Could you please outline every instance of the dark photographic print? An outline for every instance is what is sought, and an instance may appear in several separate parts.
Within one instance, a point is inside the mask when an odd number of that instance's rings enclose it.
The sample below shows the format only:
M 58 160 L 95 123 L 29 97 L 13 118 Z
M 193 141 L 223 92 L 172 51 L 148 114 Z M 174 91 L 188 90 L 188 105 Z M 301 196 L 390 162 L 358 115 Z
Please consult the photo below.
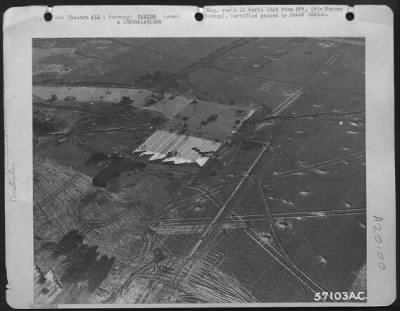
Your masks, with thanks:
M 115 38 L 38 38 L 32 40 L 33 102 L 34 298 L 36 304 L 120 304 L 330 302 L 367 302 L 366 274 L 365 42 L 364 38 L 271 37 L 177 38 Z

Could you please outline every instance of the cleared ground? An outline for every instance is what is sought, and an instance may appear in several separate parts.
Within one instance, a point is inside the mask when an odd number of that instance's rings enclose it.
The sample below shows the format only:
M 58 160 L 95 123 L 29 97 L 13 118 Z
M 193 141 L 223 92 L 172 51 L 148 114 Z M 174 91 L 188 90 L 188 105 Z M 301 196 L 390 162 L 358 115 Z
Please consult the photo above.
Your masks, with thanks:
M 42 274 L 56 276 L 65 287 L 49 296 L 40 296 L 41 301 L 52 303 L 109 303 L 288 302 L 311 301 L 315 291 L 332 291 L 365 290 L 366 239 L 365 142 L 365 60 L 363 40 L 335 38 L 185 38 L 143 39 L 114 38 L 110 39 L 66 39 L 34 40 L 34 90 L 46 90 L 41 99 L 34 95 L 34 168 L 35 262 Z M 168 137 L 193 137 L 185 155 L 192 163 L 177 165 L 162 160 L 174 157 L 176 143 L 168 144 Z M 114 167 L 118 163 L 118 174 L 111 174 L 103 186 L 93 185 L 93 178 Z M 206 151 L 198 141 L 210 141 L 218 144 L 211 154 L 199 154 Z M 196 164 L 195 153 L 207 158 L 202 167 Z M 147 157 L 132 152 L 138 149 L 150 151 Z M 134 101 L 119 104 L 123 95 Z M 67 96 L 82 97 L 74 101 L 65 100 Z

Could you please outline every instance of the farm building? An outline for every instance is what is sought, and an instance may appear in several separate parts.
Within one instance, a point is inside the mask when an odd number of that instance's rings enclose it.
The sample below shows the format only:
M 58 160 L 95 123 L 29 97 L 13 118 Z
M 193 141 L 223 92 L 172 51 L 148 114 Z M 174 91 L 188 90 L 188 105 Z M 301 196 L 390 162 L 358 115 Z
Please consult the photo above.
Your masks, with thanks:
M 151 155 L 148 161 L 161 160 L 164 162 L 173 162 L 174 164 L 193 163 L 203 166 L 207 161 L 212 153 L 218 150 L 221 145 L 221 143 L 201 138 L 184 135 L 180 135 L 176 133 L 160 130 L 149 137 L 143 144 L 133 151 L 135 153 L 141 153 L 141 155 Z

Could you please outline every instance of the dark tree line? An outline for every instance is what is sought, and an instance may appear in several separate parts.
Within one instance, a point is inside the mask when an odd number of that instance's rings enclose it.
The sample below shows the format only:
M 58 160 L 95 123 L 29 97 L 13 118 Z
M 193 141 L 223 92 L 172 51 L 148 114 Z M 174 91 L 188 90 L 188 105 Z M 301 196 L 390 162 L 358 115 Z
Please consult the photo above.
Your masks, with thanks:
M 97 259 L 99 257 L 98 246 L 89 246 L 83 243 L 84 237 L 76 230 L 72 230 L 65 235 L 55 246 L 53 250 L 53 257 L 65 256 L 64 264 L 67 265 L 61 277 L 61 282 L 66 283 L 75 283 L 88 280 L 88 291 L 91 292 L 95 291 L 96 289 L 107 276 L 116 258 L 104 255 Z

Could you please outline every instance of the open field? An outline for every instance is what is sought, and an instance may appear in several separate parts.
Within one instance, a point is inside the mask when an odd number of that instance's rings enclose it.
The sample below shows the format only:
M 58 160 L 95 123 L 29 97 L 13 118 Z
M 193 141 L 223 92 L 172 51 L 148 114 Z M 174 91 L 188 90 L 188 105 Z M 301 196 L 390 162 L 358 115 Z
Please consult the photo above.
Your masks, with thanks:
M 135 107 L 139 107 L 145 109 L 153 110 L 161 113 L 168 118 L 172 118 L 189 104 L 193 99 L 166 93 L 160 98 L 155 99 L 151 101 L 153 94 L 150 90 L 142 89 L 125 88 L 107 87 L 79 87 L 72 86 L 68 87 L 50 86 L 34 86 L 33 94 L 36 99 L 50 102 L 58 100 L 74 103 L 76 102 L 81 103 L 99 103 L 97 102 L 107 103 L 131 105 Z
M 363 38 L 106 38 L 84 39 L 34 39 L 33 45 L 34 216 L 35 228 L 36 300 L 47 303 L 141 303 L 310 302 L 317 291 L 365 291 L 366 257 L 365 48 Z
M 112 103 L 119 103 L 122 97 L 125 96 L 131 98 L 139 97 L 141 95 L 144 97 L 149 96 L 151 93 L 139 89 L 109 88 L 83 87 L 56 87 L 36 86 L 33 91 L 34 95 L 44 100 L 51 100 L 54 95 L 61 100 L 66 100 L 82 102 L 87 102 L 91 101 L 93 102 L 102 101 Z
M 165 129 L 176 132 L 181 132 L 188 135 L 210 139 L 219 142 L 221 142 L 230 137 L 235 130 L 240 127 L 244 120 L 251 116 L 254 110 L 237 106 L 223 105 L 211 102 L 201 101 L 193 102 L 180 111 L 178 115 L 173 119 L 165 124 Z

